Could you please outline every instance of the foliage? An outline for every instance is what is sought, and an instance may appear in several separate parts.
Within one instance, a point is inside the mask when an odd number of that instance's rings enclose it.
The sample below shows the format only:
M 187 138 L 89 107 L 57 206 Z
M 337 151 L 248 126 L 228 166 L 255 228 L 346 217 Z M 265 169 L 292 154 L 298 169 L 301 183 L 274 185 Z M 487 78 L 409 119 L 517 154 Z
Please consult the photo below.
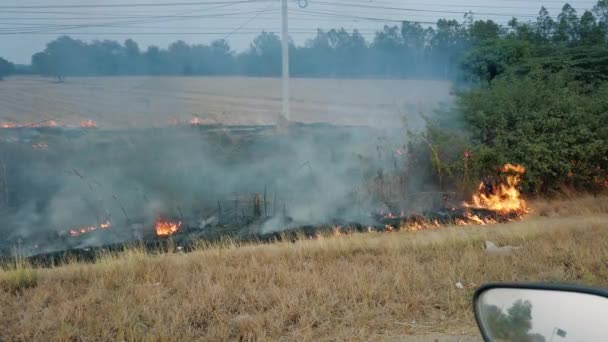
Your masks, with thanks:
M 436 29 L 424 29 L 420 24 L 405 22 L 400 26 L 384 26 L 369 43 L 356 29 L 349 33 L 346 29 L 318 30 L 317 35 L 302 46 L 296 46 L 290 41 L 290 68 L 294 76 L 323 77 L 358 77 L 362 76 L 401 77 L 456 78 L 458 63 L 469 44 L 467 25 L 454 20 L 440 19 Z M 45 50 L 32 56 L 32 65 L 38 73 L 54 77 L 91 75 L 233 75 L 278 76 L 281 71 L 281 42 L 278 35 L 268 32 L 261 32 L 252 42 L 247 50 L 240 53 L 234 52 L 225 40 L 217 40 L 208 45 L 189 45 L 182 41 L 173 42 L 166 50 L 152 45 L 143 52 L 131 38 L 122 43 L 109 40 L 86 42 L 65 36 L 48 43 Z M 498 25 L 489 21 L 474 24 L 472 31 L 476 38 L 488 37 L 488 32 L 495 32 Z
M 532 304 L 528 301 L 517 300 L 505 313 L 501 308 L 494 305 L 482 305 L 480 313 L 484 320 L 485 326 L 491 337 L 496 340 L 500 340 L 522 342 L 545 342 L 545 337 L 539 334 L 529 334 L 532 327 Z
M 13 64 L 6 60 L 0 57 L 0 80 L 4 79 L 3 78 L 12 74 L 15 72 L 15 67 Z
M 521 61 L 530 56 L 530 44 L 525 41 L 510 39 L 499 39 L 495 40 L 488 40 L 470 50 L 465 56 L 462 62 L 462 68 L 465 73 L 472 76 L 479 81 L 490 82 L 499 75 L 505 72 L 508 67 Z
M 567 189 L 597 192 L 608 189 L 608 36 L 607 27 L 608 1 L 601 0 L 595 7 L 593 12 L 587 11 L 579 18 L 575 10 L 569 5 L 564 6 L 555 22 L 543 7 L 536 22 L 524 23 L 512 19 L 509 32 L 499 31 L 482 22 L 475 22 L 468 27 L 471 46 L 460 63 L 465 77 L 476 82 L 457 92 L 456 107 L 438 116 L 434 123 L 428 125 L 425 135 L 433 149 L 427 152 L 427 163 L 450 178 L 449 182 L 462 185 L 464 191 L 470 178 L 479 180 L 482 176 L 495 174 L 497 167 L 505 163 L 523 164 L 527 169 L 522 187 L 528 193 L 551 193 Z M 472 149 L 470 159 L 463 157 L 467 148 Z M 453 142 L 464 136 L 468 141 L 460 144 Z M 440 184 L 446 183 L 445 175 L 435 181 Z M 446 152 L 439 156 L 432 151 Z
M 594 190 L 608 177 L 608 95 L 608 83 L 597 90 L 589 90 L 565 73 L 536 72 L 523 78 L 504 77 L 493 82 L 491 89 L 479 89 L 460 95 L 458 106 L 470 128 L 473 141 L 479 146 L 476 160 L 481 171 L 488 172 L 498 165 L 507 162 L 520 163 L 528 167 L 528 171 L 524 185 L 527 190 L 533 192 L 552 192 L 563 186 L 579 189 Z

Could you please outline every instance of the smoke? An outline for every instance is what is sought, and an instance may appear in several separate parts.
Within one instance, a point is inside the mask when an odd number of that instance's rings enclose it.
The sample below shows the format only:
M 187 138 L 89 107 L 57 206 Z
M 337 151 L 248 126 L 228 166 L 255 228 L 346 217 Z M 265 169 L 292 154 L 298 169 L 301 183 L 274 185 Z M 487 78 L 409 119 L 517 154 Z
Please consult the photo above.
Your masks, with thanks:
M 49 249 L 94 246 L 153 238 L 155 220 L 160 217 L 183 222 L 183 227 L 221 234 L 227 232 L 266 234 L 307 225 L 328 225 L 341 222 L 374 223 L 373 212 L 403 208 L 403 195 L 425 186 L 415 179 L 395 179 L 394 175 L 408 169 L 407 130 L 422 129 L 419 112 L 430 113 L 436 101 L 446 99 L 446 84 L 435 82 L 352 80 L 323 80 L 324 88 L 319 88 L 319 79 L 297 79 L 292 82 L 294 120 L 304 119 L 309 124 L 294 124 L 288 132 L 278 132 L 274 127 L 254 125 L 276 121 L 276 108 L 281 102 L 266 97 L 277 81 L 269 79 L 223 79 L 217 86 L 194 79 L 173 80 L 165 78 L 150 83 L 134 77 L 112 82 L 112 90 L 94 87 L 100 80 L 81 78 L 51 87 L 62 91 L 63 111 L 77 113 L 97 113 L 93 117 L 101 128 L 22 128 L 0 129 L 0 165 L 6 165 L 6 174 L 0 173 L 0 232 L 4 238 L 0 243 L 0 252 L 20 240 L 32 245 L 43 245 L 49 241 L 59 241 Z M 192 114 L 174 114 L 170 111 L 187 112 L 209 110 L 210 114 L 200 114 L 203 122 L 217 121 L 247 123 L 248 127 L 167 125 L 167 117 L 184 119 Z M 50 85 L 32 87 L 31 107 L 48 108 L 45 117 L 64 117 L 52 103 L 36 100 Z M 191 88 L 231 92 L 229 99 L 213 94 L 185 91 Z M 84 227 L 97 227 L 94 231 L 73 238 L 69 232 Z M 260 218 L 254 218 L 254 195 L 261 199 Z M 134 90 L 153 105 L 143 107 L 132 95 Z M 229 108 L 232 112 L 219 115 L 216 108 Z M 108 220 L 112 227 L 102 230 L 99 226 Z M 149 89 L 133 88 L 134 83 L 145 84 Z M 264 89 L 251 89 L 253 84 L 262 84 Z M 240 96 L 247 97 L 247 105 L 239 101 Z M 337 125 L 310 123 L 328 121 Z M 94 106 L 101 102 L 113 105 Z M 24 118 L 33 114 L 22 112 Z
M 11 131 L 16 141 L 3 144 L 3 161 L 8 165 L 7 180 L 9 197 L 3 208 L 5 214 L 0 232 L 6 237 L 6 241 L 35 240 L 52 233 L 69 238 L 67 231 L 81 227 L 96 226 L 107 220 L 113 225 L 102 234 L 84 234 L 78 240 L 78 247 L 132 240 L 152 232 L 155 219 L 161 216 L 182 219 L 187 225 L 208 228 L 221 219 L 253 216 L 252 198 L 255 193 L 263 198 L 262 216 L 272 217 L 258 231 L 262 233 L 279 231 L 297 224 L 324 224 L 336 219 L 364 221 L 379 200 L 365 190 L 371 175 L 393 166 L 393 156 L 379 154 L 379 148 L 389 151 L 399 145 L 399 140 L 386 137 L 399 137 L 399 130 L 358 127 L 320 125 L 296 125 L 287 133 L 277 133 L 272 127 L 243 129 L 213 128 L 195 126 L 107 131 L 101 130 L 42 129 L 35 139 L 47 142 L 48 150 L 31 149 L 30 129 Z

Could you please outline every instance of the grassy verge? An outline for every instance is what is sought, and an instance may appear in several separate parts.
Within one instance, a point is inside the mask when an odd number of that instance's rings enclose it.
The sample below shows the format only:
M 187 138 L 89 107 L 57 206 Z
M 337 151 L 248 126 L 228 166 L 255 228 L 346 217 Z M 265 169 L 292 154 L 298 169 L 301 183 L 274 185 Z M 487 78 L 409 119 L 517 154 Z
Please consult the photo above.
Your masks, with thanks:
M 189 254 L 148 255 L 138 249 L 119 255 L 110 255 L 94 265 L 72 264 L 52 269 L 38 269 L 36 286 L 15 291 L 0 290 L 0 336 L 6 340 L 75 340 L 88 337 L 104 340 L 262 340 L 271 339 L 304 340 L 341 340 L 384 339 L 408 335 L 446 334 L 451 335 L 474 335 L 476 331 L 470 307 L 470 299 L 475 286 L 490 281 L 532 281 L 565 282 L 608 287 L 608 207 L 606 199 L 589 198 L 536 204 L 535 213 L 524 221 L 492 226 L 451 227 L 432 231 L 358 234 L 311 241 L 265 245 L 236 245 L 208 246 Z M 482 248 L 486 239 L 497 243 L 523 246 L 512 255 L 489 255 Z M 463 290 L 454 286 L 458 282 L 471 287 Z M 9 270 L 0 272 L 0 279 L 6 279 Z

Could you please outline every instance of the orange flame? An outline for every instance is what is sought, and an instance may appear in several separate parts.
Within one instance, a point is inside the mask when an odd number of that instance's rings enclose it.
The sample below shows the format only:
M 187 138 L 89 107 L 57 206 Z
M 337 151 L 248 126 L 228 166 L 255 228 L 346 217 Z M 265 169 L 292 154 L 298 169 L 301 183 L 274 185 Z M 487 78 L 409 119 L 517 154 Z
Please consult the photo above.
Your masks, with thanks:
M 95 226 L 86 226 L 88 227 L 84 227 L 73 229 L 72 229 L 69 231 L 70 235 L 74 237 L 91 232 L 96 230 L 98 228 Z
M 199 118 L 199 117 L 195 117 L 193 118 L 189 121 L 190 125 L 202 125 L 203 123 L 202 119 Z
M 155 228 L 157 236 L 168 236 L 172 235 L 177 232 L 180 228 L 181 227 L 181 223 L 180 221 L 176 222 L 167 221 L 160 218 L 158 218 L 155 224 Z
M 89 233 L 98 229 L 107 229 L 111 227 L 111 224 L 109 220 L 106 220 L 98 226 L 86 226 L 78 228 L 71 229 L 69 230 L 69 234 L 73 237 L 75 237 L 84 234 Z
M 502 214 L 508 214 L 515 213 L 524 214 L 529 212 L 526 202 L 521 197 L 520 191 L 517 188 L 521 181 L 521 175 L 525 172 L 525 168 L 521 165 L 506 164 L 501 168 L 501 172 L 508 173 L 505 181 L 493 187 L 491 192 L 484 191 L 485 187 L 484 181 L 481 183 L 475 196 L 474 194 L 471 203 L 464 203 L 465 207 L 469 207 L 492 210 Z
M 13 128 L 17 127 L 17 125 L 13 123 L 7 122 L 0 122 L 0 128 Z
M 88 119 L 90 120 L 84 120 L 80 122 L 80 127 L 85 128 L 93 128 L 97 127 L 97 123 L 95 121 Z

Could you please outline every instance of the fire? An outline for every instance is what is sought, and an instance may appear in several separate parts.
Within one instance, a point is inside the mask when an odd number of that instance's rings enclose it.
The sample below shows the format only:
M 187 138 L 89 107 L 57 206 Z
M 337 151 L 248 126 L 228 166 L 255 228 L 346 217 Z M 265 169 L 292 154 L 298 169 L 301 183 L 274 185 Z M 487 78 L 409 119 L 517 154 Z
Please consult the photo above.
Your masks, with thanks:
M 465 207 L 484 209 L 494 211 L 500 214 L 510 214 L 515 213 L 524 214 L 529 212 L 526 202 L 521 197 L 520 191 L 517 188 L 521 181 L 521 175 L 527 170 L 521 165 L 505 164 L 500 171 L 507 174 L 505 179 L 498 184 L 489 184 L 486 182 L 481 182 L 477 192 L 473 197 L 471 202 L 465 203 Z
M 199 117 L 195 117 L 193 118 L 189 121 L 190 125 L 202 125 L 203 123 L 202 119 L 199 118 Z
M 97 230 L 97 227 L 95 226 L 88 226 L 86 227 L 82 227 L 74 229 L 72 229 L 69 231 L 70 235 L 74 237 L 91 232 Z
M 89 233 L 98 229 L 107 229 L 111 227 L 111 224 L 109 220 L 107 220 L 103 222 L 98 226 L 87 226 L 71 229 L 69 230 L 69 234 L 73 237 L 75 237 L 84 234 Z
M 156 220 L 155 227 L 156 232 L 157 236 L 168 236 L 172 235 L 177 232 L 180 228 L 182 223 L 180 222 L 182 221 L 174 222 L 168 221 L 160 218 Z
M 43 122 L 39 124 L 37 124 L 41 127 L 57 127 L 58 125 L 58 123 L 54 120 L 50 120 Z
M 85 128 L 93 128 L 97 127 L 97 123 L 95 121 L 88 119 L 90 120 L 84 120 L 80 122 L 80 127 Z
M 13 123 L 7 122 L 0 122 L 0 128 L 13 128 L 17 127 L 17 125 Z
M 0 122 L 0 128 L 29 128 L 50 127 L 57 127 L 58 125 L 57 121 L 50 119 L 52 120 L 46 120 L 41 122 L 33 123 L 20 123 L 4 122 Z

